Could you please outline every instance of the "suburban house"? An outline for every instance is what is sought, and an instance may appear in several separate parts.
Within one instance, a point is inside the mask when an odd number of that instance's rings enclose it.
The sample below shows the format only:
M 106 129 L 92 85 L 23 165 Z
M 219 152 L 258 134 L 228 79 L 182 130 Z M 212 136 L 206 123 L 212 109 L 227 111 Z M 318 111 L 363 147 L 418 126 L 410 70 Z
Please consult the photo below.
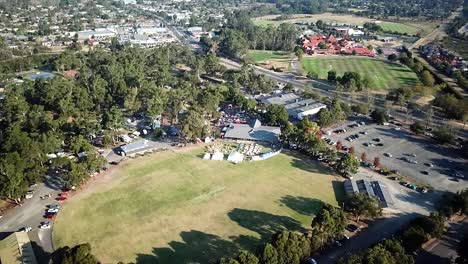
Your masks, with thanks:
M 372 182 L 365 180 L 345 180 L 344 183 L 345 193 L 347 197 L 350 197 L 357 193 L 362 193 L 372 197 L 373 195 L 379 199 L 381 207 L 391 207 L 394 203 L 387 186 L 383 183 L 378 181 L 372 181 Z
M 319 33 L 311 36 L 304 36 L 302 39 L 303 47 L 306 52 L 310 54 L 333 55 L 339 54 L 348 55 L 355 55 L 372 57 L 376 56 L 374 52 L 361 44 L 354 41 L 350 39 L 342 38 L 337 38 L 331 34 L 327 37 Z
M 227 129 L 224 135 L 224 138 L 228 139 L 243 140 L 250 141 L 267 142 L 274 143 L 278 142 L 280 133 L 281 133 L 280 127 L 267 126 L 263 126 L 258 119 L 253 119 L 250 123 L 246 124 L 240 124 L 232 123 Z
M 304 117 L 316 115 L 321 109 L 326 108 L 325 104 L 318 102 L 312 99 L 304 99 L 297 95 L 293 93 L 289 93 L 287 94 L 283 94 L 261 97 L 260 100 L 263 104 L 278 104 L 284 106 L 288 112 L 289 116 L 295 119 L 302 120 Z

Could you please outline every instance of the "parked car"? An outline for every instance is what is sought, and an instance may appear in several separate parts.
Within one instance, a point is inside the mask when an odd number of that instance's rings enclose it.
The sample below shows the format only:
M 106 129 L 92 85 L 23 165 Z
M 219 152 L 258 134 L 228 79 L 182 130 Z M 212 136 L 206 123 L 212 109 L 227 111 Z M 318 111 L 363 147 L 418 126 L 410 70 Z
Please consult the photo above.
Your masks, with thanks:
M 52 226 L 50 226 L 50 222 L 46 221 L 48 222 L 43 222 L 40 226 L 41 229 L 48 229 Z
M 32 231 L 32 227 L 24 227 L 20 229 L 20 232 L 28 232 Z
M 359 228 L 359 227 L 353 224 L 348 224 L 346 228 L 346 230 L 347 230 L 353 233 L 357 231 Z
M 383 153 L 384 156 L 391 158 L 392 156 L 392 154 L 388 153 Z
M 429 175 L 430 173 L 429 172 L 424 170 L 425 171 L 421 171 L 421 173 L 425 175 Z
M 59 209 L 60 207 L 60 205 L 56 204 L 52 204 L 54 205 L 49 205 L 48 208 L 51 209 Z
M 56 213 L 60 210 L 57 208 L 51 208 L 47 210 L 47 213 Z
M 61 196 L 56 199 L 59 201 L 63 201 L 67 200 L 67 197 L 65 196 Z
M 25 196 L 26 199 L 30 199 L 33 198 L 33 191 L 28 191 Z
M 431 163 L 425 163 L 423 164 L 429 167 L 433 167 L 435 166 Z

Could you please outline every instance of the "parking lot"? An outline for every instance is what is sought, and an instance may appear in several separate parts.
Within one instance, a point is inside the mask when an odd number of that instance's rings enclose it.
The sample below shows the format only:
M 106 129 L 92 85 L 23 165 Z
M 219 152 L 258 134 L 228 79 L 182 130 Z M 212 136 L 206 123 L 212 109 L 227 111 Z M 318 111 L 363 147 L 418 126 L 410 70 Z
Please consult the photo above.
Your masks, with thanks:
M 468 187 L 468 168 L 466 159 L 462 158 L 458 150 L 451 147 L 438 144 L 432 139 L 414 135 L 403 126 L 394 124 L 382 125 L 378 125 L 374 123 L 366 117 L 360 117 L 350 121 L 342 126 L 331 129 L 330 134 L 325 136 L 335 142 L 341 142 L 344 147 L 354 147 L 356 156 L 361 157 L 363 152 L 367 152 L 367 159 L 372 165 L 375 157 L 379 157 L 381 165 L 391 170 L 398 170 L 399 174 L 413 179 L 418 182 L 428 185 L 440 190 L 446 190 L 454 192 Z M 363 122 L 365 125 L 356 126 L 352 128 L 348 125 Z M 333 132 L 344 128 L 346 132 L 337 133 Z M 353 135 L 359 135 L 352 140 L 353 141 L 349 141 L 349 137 Z

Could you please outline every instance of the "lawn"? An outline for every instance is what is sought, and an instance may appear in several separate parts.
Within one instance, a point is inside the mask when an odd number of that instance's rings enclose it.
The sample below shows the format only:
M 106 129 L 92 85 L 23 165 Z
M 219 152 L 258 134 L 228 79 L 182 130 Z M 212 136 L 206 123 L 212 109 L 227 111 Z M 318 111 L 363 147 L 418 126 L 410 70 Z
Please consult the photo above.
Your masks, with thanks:
M 415 27 L 408 25 L 406 25 L 401 23 L 389 22 L 385 22 L 385 21 L 378 24 L 382 27 L 383 31 L 397 32 L 402 34 L 406 33 L 409 35 L 413 35 L 417 33 L 418 33 L 419 29 Z
M 317 73 L 321 79 L 326 79 L 328 71 L 335 70 L 339 76 L 348 71 L 358 72 L 362 76 L 367 76 L 373 80 L 375 84 L 374 90 L 385 90 L 407 86 L 412 86 L 419 83 L 417 75 L 408 68 L 400 64 L 368 58 L 356 57 L 340 57 L 334 56 L 332 57 L 322 57 L 306 58 L 302 60 L 302 66 L 306 72 L 313 71 Z
M 246 56 L 248 60 L 249 59 L 256 63 L 258 62 L 262 62 L 267 60 L 284 59 L 291 59 L 293 56 L 293 54 L 288 52 L 277 51 L 273 51 L 253 50 L 249 50 Z
M 343 199 L 343 190 L 339 178 L 330 175 L 328 169 L 315 162 L 307 162 L 298 157 L 281 154 L 268 160 L 234 165 L 225 161 L 209 161 L 201 159 L 201 150 L 187 153 L 164 152 L 132 160 L 116 170 L 109 177 L 113 181 L 93 182 L 91 187 L 94 191 L 85 191 L 70 198 L 60 213 L 54 225 L 54 237 L 55 247 L 86 242 L 91 243 L 94 252 L 103 263 L 115 263 L 119 261 L 143 263 L 207 263 L 212 262 L 225 255 L 231 255 L 241 249 L 253 249 L 259 244 L 269 240 L 272 234 L 284 228 L 301 231 L 310 225 L 312 215 L 317 212 L 324 202 L 336 205 Z

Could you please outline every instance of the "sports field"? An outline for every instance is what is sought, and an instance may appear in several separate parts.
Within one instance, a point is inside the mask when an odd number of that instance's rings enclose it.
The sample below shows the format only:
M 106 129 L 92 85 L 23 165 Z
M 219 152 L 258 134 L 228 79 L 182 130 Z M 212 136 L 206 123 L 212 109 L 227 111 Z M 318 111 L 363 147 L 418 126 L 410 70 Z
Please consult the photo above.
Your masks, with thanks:
M 358 57 L 343 57 L 333 56 L 331 57 L 322 57 L 306 58 L 302 60 L 302 66 L 306 72 L 313 71 L 317 73 L 322 80 L 327 78 L 328 71 L 335 70 L 339 76 L 344 74 L 344 72 L 349 71 L 357 72 L 363 76 L 367 76 L 373 80 L 375 85 L 372 89 L 377 90 L 386 90 L 400 87 L 416 85 L 419 81 L 417 75 L 408 68 L 400 64 L 368 58 Z
M 210 263 L 222 256 L 230 255 L 240 249 L 253 249 L 260 243 L 268 241 L 273 233 L 284 228 L 301 231 L 310 225 L 312 215 L 322 206 L 322 201 L 336 206 L 343 196 L 343 189 L 339 178 L 329 175 L 326 168 L 314 162 L 305 162 L 302 158 L 281 154 L 268 160 L 234 165 L 228 162 L 203 160 L 199 151 L 185 153 L 163 152 L 139 158 L 123 164 L 107 176 L 100 176 L 111 180 L 95 180 L 88 188 L 69 199 L 56 220 L 54 228 L 55 247 L 90 241 L 94 252 L 103 263 L 131 262 L 142 263 Z
M 246 56 L 246 57 L 254 62 L 262 62 L 267 60 L 280 59 L 289 59 L 293 58 L 293 54 L 291 53 L 279 51 L 273 51 L 253 50 L 249 50 Z
M 402 34 L 406 33 L 409 35 L 413 35 L 419 32 L 420 31 L 418 28 L 408 25 L 400 23 L 390 22 L 385 22 L 385 21 L 378 24 L 382 27 L 383 31 L 397 32 Z

